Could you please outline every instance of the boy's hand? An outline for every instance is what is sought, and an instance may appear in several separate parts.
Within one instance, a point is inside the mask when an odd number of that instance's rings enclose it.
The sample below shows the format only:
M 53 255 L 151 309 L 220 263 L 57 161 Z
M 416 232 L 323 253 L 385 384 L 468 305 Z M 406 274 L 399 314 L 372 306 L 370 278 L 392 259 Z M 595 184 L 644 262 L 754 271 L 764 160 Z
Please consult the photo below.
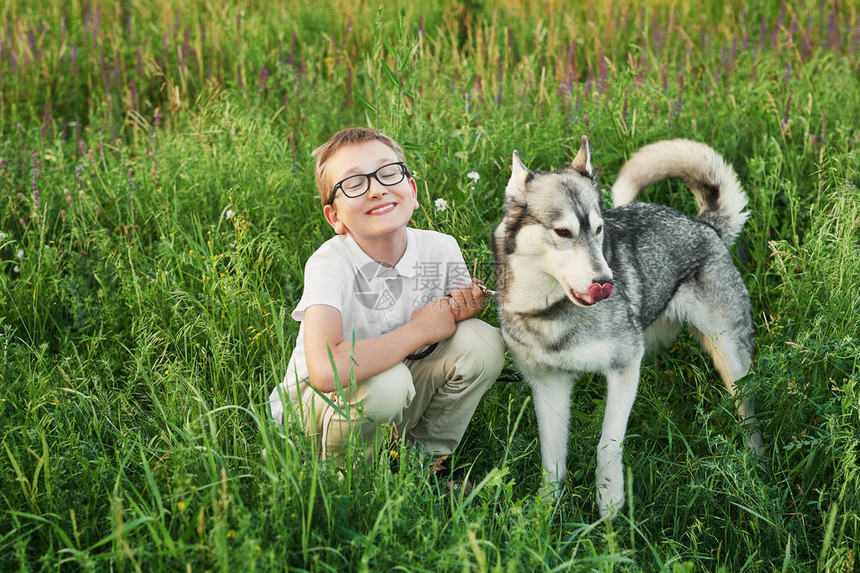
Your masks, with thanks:
M 456 323 L 470 318 L 483 308 L 485 304 L 485 299 L 483 291 L 479 288 L 477 279 L 473 279 L 471 284 L 455 288 L 450 291 L 452 307 Z
M 447 338 L 453 335 L 456 329 L 456 318 L 452 298 L 445 297 L 433 299 L 422 308 L 413 311 L 410 323 L 414 325 L 426 338 L 426 344 L 431 344 Z

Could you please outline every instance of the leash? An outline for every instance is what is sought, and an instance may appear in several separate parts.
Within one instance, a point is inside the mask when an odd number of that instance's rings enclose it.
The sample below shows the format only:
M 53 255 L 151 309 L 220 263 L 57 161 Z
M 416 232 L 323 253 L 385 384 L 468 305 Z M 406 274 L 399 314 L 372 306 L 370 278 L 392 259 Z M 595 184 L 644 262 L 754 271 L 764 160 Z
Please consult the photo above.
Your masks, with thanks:
M 424 350 L 407 355 L 404 359 L 411 360 L 418 360 L 428 357 L 437 347 L 439 343 L 433 343 L 425 348 Z M 494 297 L 498 295 L 497 291 L 492 290 L 488 288 L 482 283 L 476 282 L 477 285 L 482 292 L 487 296 Z
M 497 381 L 508 382 L 523 382 L 523 376 L 519 371 L 509 368 L 503 368 Z M 482 292 L 487 296 L 494 297 L 498 296 L 498 292 L 488 288 L 481 282 L 476 283 Z
M 486 287 L 483 283 L 478 282 L 476 283 L 481 291 L 487 296 L 489 296 L 494 297 L 498 295 L 498 292 L 490 289 Z
M 424 350 L 410 354 L 405 357 L 406 360 L 419 360 L 425 358 L 435 350 L 438 345 L 438 342 L 427 346 Z

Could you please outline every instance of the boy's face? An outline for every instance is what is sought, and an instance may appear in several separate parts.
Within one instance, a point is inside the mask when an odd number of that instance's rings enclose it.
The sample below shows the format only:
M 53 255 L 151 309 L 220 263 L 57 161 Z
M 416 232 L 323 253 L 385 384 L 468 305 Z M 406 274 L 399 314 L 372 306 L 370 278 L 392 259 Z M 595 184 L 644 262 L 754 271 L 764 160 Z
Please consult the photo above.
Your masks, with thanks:
M 373 240 L 389 236 L 406 227 L 414 211 L 418 208 L 416 183 L 412 177 L 405 177 L 401 182 L 391 186 L 383 186 L 375 177 L 370 177 L 370 186 L 365 194 L 350 199 L 338 189 L 331 204 L 324 206 L 324 215 L 337 234 L 349 233 L 361 245 L 362 239 Z M 337 182 L 353 175 L 372 173 L 384 165 L 400 161 L 394 151 L 383 142 L 374 140 L 345 146 L 336 152 L 329 160 L 327 170 L 332 188 Z

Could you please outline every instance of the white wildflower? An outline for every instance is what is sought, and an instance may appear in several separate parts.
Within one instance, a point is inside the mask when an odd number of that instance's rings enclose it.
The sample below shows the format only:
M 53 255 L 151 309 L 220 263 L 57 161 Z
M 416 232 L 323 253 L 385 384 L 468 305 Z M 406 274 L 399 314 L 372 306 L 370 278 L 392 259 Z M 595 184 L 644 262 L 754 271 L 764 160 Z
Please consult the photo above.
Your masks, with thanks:
M 17 265 L 16 264 L 13 268 L 13 270 L 15 273 L 19 273 L 20 271 L 20 267 Z
M 19 249 L 17 252 L 17 257 L 19 260 L 24 258 L 25 254 L 24 250 L 23 249 Z
M 477 172 L 473 171 L 470 172 L 465 176 L 470 179 L 475 183 L 479 182 L 480 176 Z
M 225 212 L 224 217 L 225 215 L 225 220 L 230 220 L 234 215 L 235 214 L 233 210 L 228 208 Z
M 435 201 L 435 207 L 437 211 L 445 211 L 447 208 L 447 201 L 443 198 L 437 198 Z

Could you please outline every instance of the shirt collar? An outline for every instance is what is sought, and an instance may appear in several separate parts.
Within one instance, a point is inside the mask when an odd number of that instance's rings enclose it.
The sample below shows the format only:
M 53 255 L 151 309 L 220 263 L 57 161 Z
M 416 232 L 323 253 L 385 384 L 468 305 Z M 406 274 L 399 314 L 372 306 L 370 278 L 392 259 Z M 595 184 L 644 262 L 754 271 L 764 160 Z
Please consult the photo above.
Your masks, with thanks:
M 367 280 L 373 279 L 377 274 L 378 267 L 382 266 L 364 252 L 361 248 L 349 234 L 346 234 L 344 239 L 348 247 L 356 267 Z M 400 276 L 409 277 L 414 277 L 417 271 L 418 259 L 418 251 L 413 233 L 413 229 L 407 227 L 407 242 L 406 249 L 398 262 L 393 268 Z M 375 263 L 375 266 L 369 263 Z
M 407 227 L 407 245 L 403 255 L 395 266 L 395 268 L 400 275 L 406 277 L 414 277 L 416 273 L 418 264 L 418 250 L 416 244 L 416 240 L 414 236 L 413 229 Z

